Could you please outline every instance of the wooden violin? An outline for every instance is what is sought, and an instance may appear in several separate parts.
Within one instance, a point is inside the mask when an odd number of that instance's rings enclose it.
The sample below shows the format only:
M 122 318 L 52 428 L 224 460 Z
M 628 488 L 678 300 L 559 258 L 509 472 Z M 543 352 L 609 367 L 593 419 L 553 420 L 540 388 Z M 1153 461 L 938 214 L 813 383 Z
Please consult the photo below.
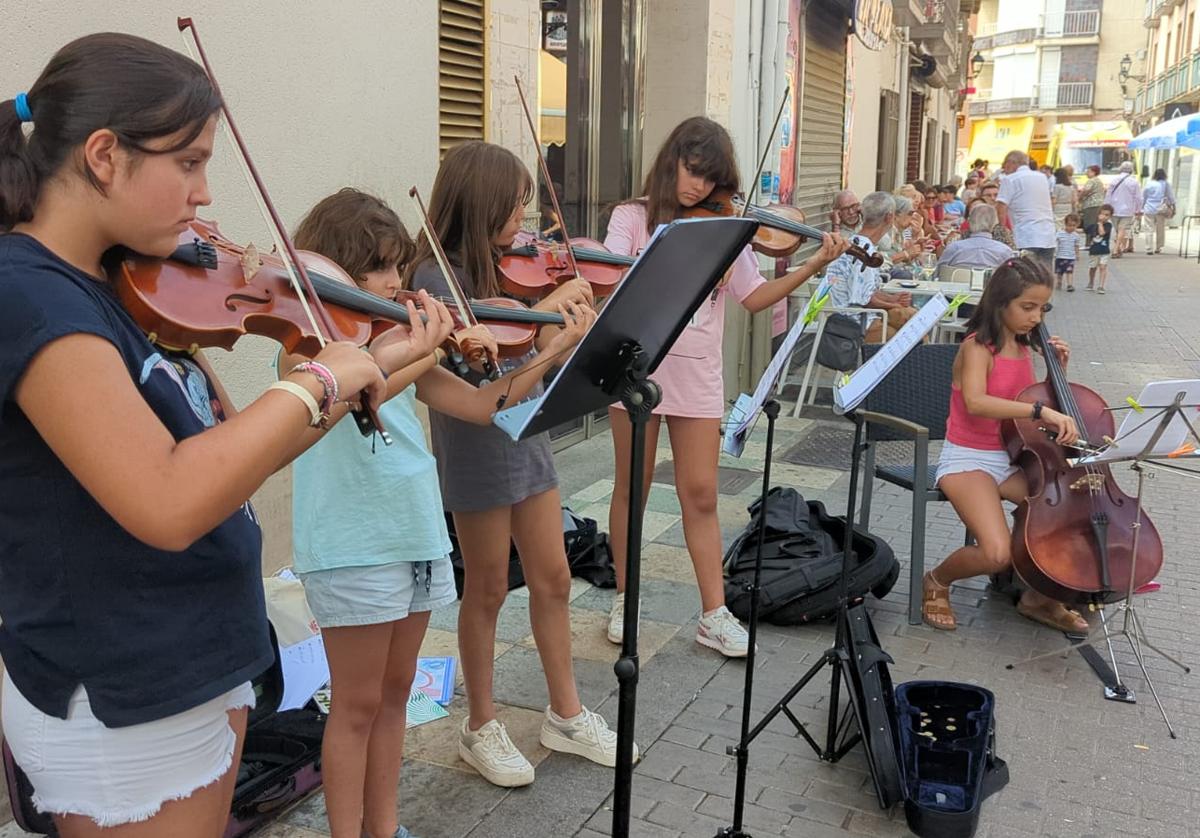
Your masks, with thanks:
M 610 295 L 623 278 L 628 268 L 635 262 L 635 257 L 614 254 L 596 240 L 572 236 L 569 248 L 575 262 L 575 269 L 567 257 L 568 244 L 544 241 L 527 234 L 523 234 L 502 256 L 498 265 L 499 279 L 505 292 L 522 297 L 540 298 L 552 292 L 561 282 L 574 278 L 576 269 L 583 271 L 596 298 Z
M 685 211 L 682 217 L 729 217 L 741 215 L 759 222 L 759 227 L 750 245 L 755 251 L 773 258 L 790 256 L 808 239 L 820 241 L 824 233 L 819 229 L 805 224 L 803 212 L 798 208 L 790 205 L 776 204 L 765 207 L 745 204 L 724 190 L 715 190 L 709 197 Z M 877 253 L 871 254 L 859 245 L 850 244 L 845 253 L 868 267 L 877 268 L 883 264 L 883 256 Z
M 1031 589 L 1067 604 L 1084 604 L 1110 602 L 1125 597 L 1131 575 L 1135 589 L 1155 578 L 1163 563 L 1162 541 L 1152 521 L 1117 484 L 1107 465 L 1072 466 L 1065 450 L 1033 419 L 1005 420 L 1000 429 L 1008 453 L 1025 474 L 1029 489 L 1028 502 L 1017 509 L 1012 536 L 1013 568 Z M 1033 333 L 1048 368 L 1047 380 L 1024 389 L 1016 399 L 1031 404 L 1040 401 L 1073 418 L 1083 443 L 1114 435 L 1114 420 L 1102 397 L 1092 389 L 1068 381 L 1044 323 Z M 1136 557 L 1133 553 L 1134 534 L 1140 526 Z

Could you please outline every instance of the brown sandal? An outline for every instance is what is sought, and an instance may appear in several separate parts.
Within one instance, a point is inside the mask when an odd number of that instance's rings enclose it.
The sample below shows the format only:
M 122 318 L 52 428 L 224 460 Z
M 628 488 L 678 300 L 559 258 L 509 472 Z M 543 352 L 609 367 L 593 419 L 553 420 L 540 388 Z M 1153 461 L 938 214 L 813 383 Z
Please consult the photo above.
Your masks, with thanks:
M 931 571 L 926 573 L 923 579 L 923 593 L 922 616 L 923 622 L 935 629 L 943 631 L 952 631 L 957 629 L 956 619 L 949 601 L 949 586 L 943 586 L 936 582 Z
M 1066 634 L 1079 636 L 1087 634 L 1088 628 L 1079 629 L 1078 621 L 1082 620 L 1086 623 L 1083 617 L 1076 611 L 1063 607 L 1055 612 L 1053 616 L 1039 609 L 1026 606 L 1023 600 L 1017 604 L 1017 611 L 1021 616 Z

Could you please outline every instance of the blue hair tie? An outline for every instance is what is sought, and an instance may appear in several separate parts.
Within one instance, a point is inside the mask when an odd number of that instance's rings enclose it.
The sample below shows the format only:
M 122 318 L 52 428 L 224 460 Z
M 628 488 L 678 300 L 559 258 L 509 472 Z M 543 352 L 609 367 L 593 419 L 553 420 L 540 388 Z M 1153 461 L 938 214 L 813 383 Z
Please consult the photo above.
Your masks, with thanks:
M 23 122 L 33 122 L 33 117 L 32 112 L 29 106 L 28 101 L 27 93 L 23 92 L 16 95 L 14 102 L 17 116 Z

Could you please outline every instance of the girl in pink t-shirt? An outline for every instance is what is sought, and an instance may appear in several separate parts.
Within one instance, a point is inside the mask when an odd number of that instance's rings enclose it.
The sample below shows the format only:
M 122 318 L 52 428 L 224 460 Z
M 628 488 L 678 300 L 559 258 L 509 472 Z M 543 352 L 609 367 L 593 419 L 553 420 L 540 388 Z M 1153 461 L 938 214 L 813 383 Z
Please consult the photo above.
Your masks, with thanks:
M 769 282 L 762 276 L 749 246 L 741 253 L 714 295 L 701 304 L 653 377 L 664 393 L 647 426 L 643 499 L 648 494 L 661 419 L 665 415 L 674 459 L 676 489 L 682 510 L 684 533 L 698 582 L 703 611 L 696 640 L 729 656 L 744 656 L 749 646 L 746 632 L 725 606 L 721 558 L 722 537 L 717 514 L 717 475 L 721 421 L 725 408 L 722 374 L 722 345 L 726 295 L 730 295 L 750 312 L 762 311 L 778 302 L 844 252 L 846 245 L 840 236 L 825 235 L 819 252 L 791 273 Z M 631 255 L 641 251 L 658 225 L 674 220 L 718 189 L 737 194 L 739 183 L 732 143 L 726 130 L 708 118 L 692 117 L 679 124 L 662 145 L 643 186 L 644 196 L 614 208 L 604 245 L 615 253 Z M 616 469 L 609 521 L 617 578 L 617 593 L 609 616 L 608 639 L 619 644 L 623 637 L 629 463 L 632 427 L 622 408 L 610 407 Z

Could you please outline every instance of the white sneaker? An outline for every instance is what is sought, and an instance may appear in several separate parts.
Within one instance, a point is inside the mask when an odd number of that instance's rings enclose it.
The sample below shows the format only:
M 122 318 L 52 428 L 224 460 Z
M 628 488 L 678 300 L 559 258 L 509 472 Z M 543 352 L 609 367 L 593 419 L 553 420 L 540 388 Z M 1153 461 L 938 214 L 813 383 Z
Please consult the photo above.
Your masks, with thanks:
M 615 593 L 610 612 L 607 629 L 607 637 L 610 642 L 619 645 L 623 643 L 624 620 L 625 614 L 625 597 L 624 592 Z M 638 617 L 639 637 L 640 635 L 640 612 Z
M 571 719 L 557 720 L 548 706 L 540 731 L 540 743 L 549 750 L 578 755 L 606 767 L 615 767 L 617 752 L 617 735 L 608 725 L 604 718 L 584 707 L 579 715 Z M 639 752 L 636 742 L 633 747 L 633 762 L 638 762 Z
M 702 615 L 699 621 L 696 638 L 697 642 L 720 652 L 727 657 L 743 657 L 747 655 L 749 642 L 748 632 L 724 605 L 709 615 Z
M 504 726 L 495 719 L 489 721 L 476 731 L 469 731 L 469 718 L 462 721 L 458 748 L 460 757 L 494 785 L 502 787 L 517 787 L 531 784 L 534 780 L 534 768 L 510 739 Z

